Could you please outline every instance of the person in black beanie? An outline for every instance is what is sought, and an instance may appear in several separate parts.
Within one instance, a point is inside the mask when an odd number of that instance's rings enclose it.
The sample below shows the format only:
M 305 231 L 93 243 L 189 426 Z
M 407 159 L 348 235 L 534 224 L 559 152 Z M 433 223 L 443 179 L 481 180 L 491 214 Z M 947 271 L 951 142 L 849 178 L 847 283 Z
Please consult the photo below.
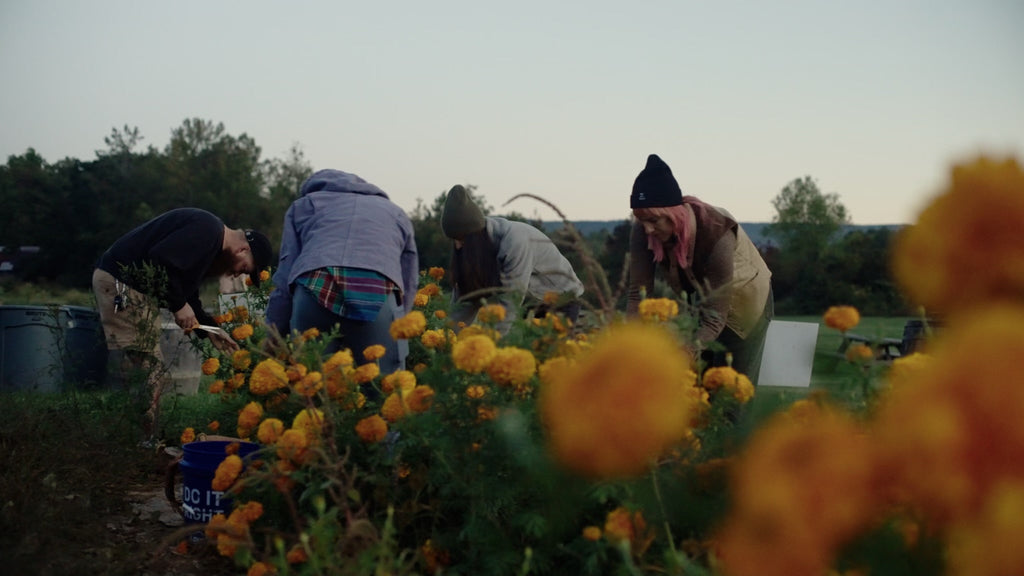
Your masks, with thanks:
M 709 205 L 692 196 L 684 196 L 669 166 L 657 155 L 651 154 L 635 181 L 629 199 L 634 218 L 631 230 L 627 315 L 638 315 L 641 300 L 652 293 L 656 271 L 660 270 L 666 282 L 676 294 L 696 305 L 698 320 L 692 351 L 695 360 L 704 360 L 704 368 L 729 364 L 756 385 L 768 326 L 774 314 L 771 273 L 757 249 L 735 219 L 724 209 Z M 721 346 L 708 346 L 715 341 Z

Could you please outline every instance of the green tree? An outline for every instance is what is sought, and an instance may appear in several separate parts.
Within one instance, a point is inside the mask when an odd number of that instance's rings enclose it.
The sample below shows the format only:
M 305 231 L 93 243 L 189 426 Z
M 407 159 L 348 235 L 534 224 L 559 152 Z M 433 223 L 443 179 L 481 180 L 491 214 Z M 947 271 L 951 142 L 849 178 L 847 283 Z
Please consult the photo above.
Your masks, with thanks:
M 817 184 L 810 176 L 790 181 L 772 201 L 777 213 L 764 231 L 765 235 L 776 240 L 779 246 L 777 269 L 773 269 L 773 275 L 782 276 L 782 281 L 777 284 L 791 286 L 791 291 L 776 293 L 779 311 L 783 313 L 820 313 L 831 301 L 823 256 L 839 230 L 850 221 L 847 211 L 835 193 L 823 194 Z

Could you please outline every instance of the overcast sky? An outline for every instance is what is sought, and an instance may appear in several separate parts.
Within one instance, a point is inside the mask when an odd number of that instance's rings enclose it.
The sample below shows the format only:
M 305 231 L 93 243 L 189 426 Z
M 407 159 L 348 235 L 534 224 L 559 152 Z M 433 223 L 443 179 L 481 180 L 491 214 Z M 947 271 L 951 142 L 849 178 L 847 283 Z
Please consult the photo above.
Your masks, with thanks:
M 294 1 L 0 0 L 0 153 L 4 158 L 33 148 L 50 163 L 68 157 L 91 161 L 113 127 L 138 126 L 146 145 L 164 149 L 172 130 L 193 117 L 224 123 L 227 133 L 254 137 L 265 158 L 283 158 L 296 143 L 314 168 L 335 168 L 355 173 L 385 189 L 400 206 L 411 211 L 419 197 L 429 202 L 456 183 L 473 184 L 495 208 L 519 192 L 544 196 L 574 220 L 627 218 L 630 186 L 650 153 L 657 153 L 671 166 L 684 192 L 729 209 L 742 222 L 770 221 L 775 212 L 770 202 L 789 181 L 809 174 L 825 193 L 837 193 L 857 225 L 913 222 L 924 201 L 946 181 L 949 164 L 982 153 L 1024 159 L 1024 0 L 648 1 Z M 509 208 L 548 220 L 553 211 L 531 200 L 517 200 Z

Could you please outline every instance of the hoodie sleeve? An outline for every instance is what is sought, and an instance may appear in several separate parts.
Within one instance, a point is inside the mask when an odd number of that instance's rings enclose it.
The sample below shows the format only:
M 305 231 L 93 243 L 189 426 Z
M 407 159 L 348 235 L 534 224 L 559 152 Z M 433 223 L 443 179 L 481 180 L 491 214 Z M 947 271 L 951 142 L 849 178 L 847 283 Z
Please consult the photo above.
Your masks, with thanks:
M 514 298 L 504 298 L 517 305 L 521 305 L 526 296 L 534 268 L 534 254 L 532 244 L 533 240 L 526 229 L 515 226 L 521 223 L 511 223 L 512 225 L 501 241 L 499 249 L 500 274 L 503 287 L 513 294 Z M 527 223 L 520 226 L 529 226 Z
M 285 214 L 278 265 L 272 279 L 274 286 L 268 301 L 266 316 L 268 324 L 275 327 L 282 336 L 287 335 L 290 331 L 290 321 L 292 310 L 292 297 L 289 280 L 292 266 L 301 249 L 299 237 L 294 222 L 294 203 Z
M 403 307 L 407 315 L 412 309 L 415 298 L 415 294 L 418 288 L 419 268 L 418 252 L 411 223 L 406 216 L 402 221 L 401 227 L 406 240 L 401 257 L 401 263 L 403 286 Z

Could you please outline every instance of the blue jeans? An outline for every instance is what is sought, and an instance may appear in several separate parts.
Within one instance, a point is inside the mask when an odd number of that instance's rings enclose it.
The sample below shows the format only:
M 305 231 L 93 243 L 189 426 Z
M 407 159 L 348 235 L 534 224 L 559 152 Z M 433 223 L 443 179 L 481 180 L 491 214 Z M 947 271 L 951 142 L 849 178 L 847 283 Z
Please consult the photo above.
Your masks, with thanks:
M 379 361 L 381 374 L 386 375 L 405 368 L 405 360 L 408 355 L 408 342 L 404 340 L 393 340 L 389 331 L 391 323 L 402 314 L 394 293 L 390 293 L 375 320 L 371 322 L 348 319 L 323 307 L 309 289 L 300 284 L 295 286 L 292 298 L 292 313 L 290 321 L 290 328 L 301 332 L 314 327 L 325 335 L 339 326 L 338 335 L 328 345 L 325 351 L 329 355 L 341 349 L 348 348 L 352 353 L 357 366 L 366 363 L 363 353 L 364 349 L 372 345 L 383 345 L 387 351 Z

